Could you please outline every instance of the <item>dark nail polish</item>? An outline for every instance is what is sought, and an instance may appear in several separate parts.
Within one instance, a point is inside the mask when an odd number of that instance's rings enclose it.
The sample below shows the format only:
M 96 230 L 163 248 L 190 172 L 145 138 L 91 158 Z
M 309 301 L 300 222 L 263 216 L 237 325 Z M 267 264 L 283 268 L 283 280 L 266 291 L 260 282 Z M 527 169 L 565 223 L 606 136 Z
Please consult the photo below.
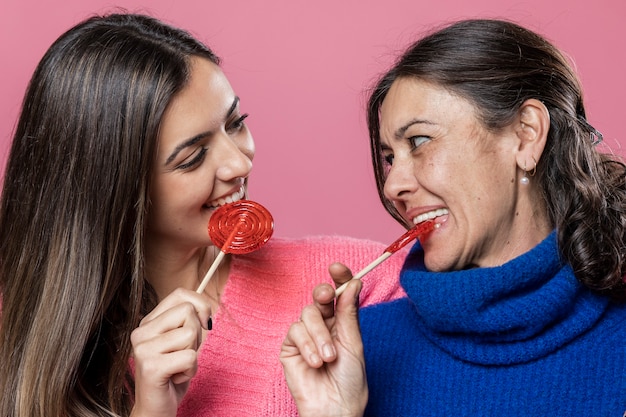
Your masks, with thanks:
M 207 328 L 209 331 L 212 330 L 212 319 L 210 316 L 207 323 Z

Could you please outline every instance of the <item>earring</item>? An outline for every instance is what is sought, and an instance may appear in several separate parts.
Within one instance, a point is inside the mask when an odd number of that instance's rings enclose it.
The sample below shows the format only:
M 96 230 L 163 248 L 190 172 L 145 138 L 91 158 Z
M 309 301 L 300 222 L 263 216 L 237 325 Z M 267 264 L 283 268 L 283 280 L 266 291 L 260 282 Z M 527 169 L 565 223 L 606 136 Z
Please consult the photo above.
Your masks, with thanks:
M 528 177 L 528 172 L 526 169 L 526 161 L 524 164 L 524 169 L 523 167 L 524 174 L 522 178 L 520 179 L 520 183 L 525 186 L 529 184 L 530 181 Z M 533 177 L 536 173 L 537 162 L 534 157 L 532 157 L 534 164 L 532 171 L 529 175 Z
M 524 172 L 523 176 L 520 180 L 520 183 L 525 186 L 527 186 L 529 183 L 529 179 L 527 175 L 526 164 L 524 164 L 524 169 L 523 167 Z

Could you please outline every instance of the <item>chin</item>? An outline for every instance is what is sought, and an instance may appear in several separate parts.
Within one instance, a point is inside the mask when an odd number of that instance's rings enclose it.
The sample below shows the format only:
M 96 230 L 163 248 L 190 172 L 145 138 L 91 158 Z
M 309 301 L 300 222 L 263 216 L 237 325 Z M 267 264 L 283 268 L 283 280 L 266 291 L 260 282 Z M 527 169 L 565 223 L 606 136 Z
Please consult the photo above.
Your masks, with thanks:
M 447 272 L 455 270 L 454 265 L 440 258 L 437 258 L 433 256 L 428 256 L 425 252 L 424 257 L 424 264 L 427 270 L 431 272 Z

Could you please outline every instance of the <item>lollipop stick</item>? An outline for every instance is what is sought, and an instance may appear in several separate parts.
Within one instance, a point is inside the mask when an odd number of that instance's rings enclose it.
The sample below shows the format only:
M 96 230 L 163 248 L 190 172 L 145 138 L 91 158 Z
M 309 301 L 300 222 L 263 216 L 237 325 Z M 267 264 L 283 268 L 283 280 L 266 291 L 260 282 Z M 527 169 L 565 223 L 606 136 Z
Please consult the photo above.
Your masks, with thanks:
M 352 279 L 360 279 L 389 257 L 414 239 L 428 232 L 432 231 L 435 227 L 435 224 L 432 220 L 421 224 L 409 230 L 404 234 L 385 250 L 385 252 L 375 260 L 355 275 Z M 337 288 L 334 295 L 337 297 L 342 294 L 350 281 L 348 281 Z
M 201 283 L 196 291 L 198 294 L 202 293 L 205 289 L 214 273 L 216 271 L 225 255 L 226 255 L 226 252 L 220 251 L 209 269 L 205 275 Z
M 208 284 L 213 275 L 219 266 L 222 260 L 225 256 L 227 252 L 226 251 L 233 241 L 238 230 L 243 221 L 241 218 L 240 221 L 236 224 L 231 233 L 225 242 L 222 248 L 210 267 L 196 291 L 199 294 L 203 292 Z
M 384 253 L 354 276 L 352 279 L 360 279 L 393 254 L 392 252 L 384 252 Z M 349 281 L 348 281 L 336 289 L 335 296 L 337 297 L 344 292 L 347 286 Z

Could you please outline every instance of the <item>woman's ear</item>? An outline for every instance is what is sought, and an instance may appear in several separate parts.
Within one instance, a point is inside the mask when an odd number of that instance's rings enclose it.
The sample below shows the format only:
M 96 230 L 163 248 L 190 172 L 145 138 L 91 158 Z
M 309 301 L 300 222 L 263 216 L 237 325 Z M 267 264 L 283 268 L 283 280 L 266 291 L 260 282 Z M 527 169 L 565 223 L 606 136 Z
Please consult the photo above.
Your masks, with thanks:
M 534 99 L 529 99 L 524 102 L 520 108 L 515 123 L 515 131 L 519 140 L 516 161 L 519 168 L 525 171 L 534 169 L 539 161 L 544 150 L 550 125 L 550 115 L 547 108 L 541 101 Z

